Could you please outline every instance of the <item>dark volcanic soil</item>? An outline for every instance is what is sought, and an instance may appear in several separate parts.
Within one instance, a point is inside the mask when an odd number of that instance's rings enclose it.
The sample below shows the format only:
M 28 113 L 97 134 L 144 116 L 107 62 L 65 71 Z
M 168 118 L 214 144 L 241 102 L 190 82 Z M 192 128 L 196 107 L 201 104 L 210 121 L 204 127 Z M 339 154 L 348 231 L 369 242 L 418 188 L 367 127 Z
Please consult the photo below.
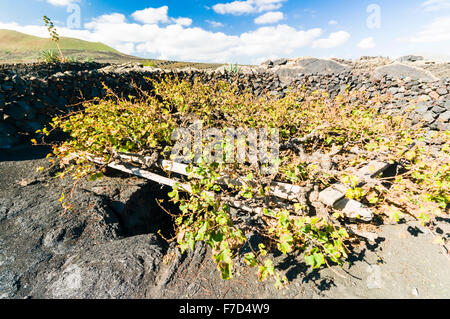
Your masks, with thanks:
M 253 270 L 238 266 L 234 279 L 222 282 L 205 246 L 197 245 L 196 250 L 181 256 L 178 250 L 167 244 L 157 233 L 160 228 L 166 236 L 170 236 L 171 220 L 155 203 L 155 199 L 164 197 L 167 190 L 143 180 L 113 173 L 97 182 L 82 182 L 74 193 L 75 211 L 64 213 L 58 200 L 62 192 L 70 194 L 71 182 L 53 178 L 54 170 L 37 173 L 35 168 L 48 165 L 45 156 L 48 150 L 35 147 L 0 154 L 0 298 L 297 298 L 450 298 L 450 262 L 442 253 L 439 246 L 433 245 L 430 234 L 414 222 L 383 226 L 380 231 L 381 240 L 375 245 L 362 245 L 343 268 L 335 267 L 318 271 L 310 271 L 302 261 L 301 256 L 275 256 L 276 263 L 287 275 L 291 282 L 287 289 L 276 291 L 272 282 L 258 283 Z M 441 227 L 445 233 L 449 233 L 450 220 L 442 220 Z

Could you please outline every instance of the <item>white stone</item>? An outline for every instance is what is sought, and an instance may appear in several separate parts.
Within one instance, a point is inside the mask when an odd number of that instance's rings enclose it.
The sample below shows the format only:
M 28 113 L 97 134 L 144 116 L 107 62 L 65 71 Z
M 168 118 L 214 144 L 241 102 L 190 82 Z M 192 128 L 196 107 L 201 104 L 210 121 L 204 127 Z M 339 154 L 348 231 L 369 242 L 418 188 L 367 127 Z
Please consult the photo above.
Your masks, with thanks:
M 373 214 L 371 210 L 359 202 L 345 198 L 343 198 L 334 204 L 334 208 L 342 211 L 347 217 L 356 219 L 360 219 L 364 221 L 371 221 L 373 218 Z
M 319 200 L 324 204 L 328 206 L 334 206 L 335 203 L 343 198 L 345 195 L 332 187 L 330 187 L 319 193 Z

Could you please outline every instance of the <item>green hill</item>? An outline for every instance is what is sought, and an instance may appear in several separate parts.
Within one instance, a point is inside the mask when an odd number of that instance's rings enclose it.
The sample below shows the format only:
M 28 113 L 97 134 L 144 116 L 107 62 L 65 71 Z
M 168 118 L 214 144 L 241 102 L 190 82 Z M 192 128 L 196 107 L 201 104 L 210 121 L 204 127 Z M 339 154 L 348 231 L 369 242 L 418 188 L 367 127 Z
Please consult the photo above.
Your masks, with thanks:
M 66 37 L 61 37 L 59 44 L 65 57 L 72 57 L 79 61 L 92 60 L 99 62 L 120 63 L 137 62 L 165 69 L 181 68 L 186 67 L 193 67 L 201 69 L 217 68 L 221 64 L 194 63 L 146 59 L 124 54 L 100 42 L 92 42 Z M 43 38 L 22 33 L 16 31 L 0 29 L 0 63 L 21 63 L 38 62 L 41 51 L 52 49 L 56 50 L 56 44 L 49 38 Z

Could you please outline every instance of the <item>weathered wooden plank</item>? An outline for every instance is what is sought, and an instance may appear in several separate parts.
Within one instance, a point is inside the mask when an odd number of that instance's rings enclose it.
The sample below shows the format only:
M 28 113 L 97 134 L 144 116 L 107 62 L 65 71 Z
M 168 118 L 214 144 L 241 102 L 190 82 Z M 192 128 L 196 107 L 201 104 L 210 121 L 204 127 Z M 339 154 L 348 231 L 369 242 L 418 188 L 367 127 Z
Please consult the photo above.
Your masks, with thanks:
M 346 199 L 345 196 L 350 187 L 337 182 L 324 190 L 319 195 L 319 200 L 326 205 L 342 211 L 348 218 L 359 218 L 365 221 L 371 221 L 373 218 L 373 214 L 369 208 L 357 201 Z M 364 185 L 368 180 L 377 176 L 391 166 L 389 163 L 377 161 L 372 161 L 358 170 L 355 175 L 360 178 L 361 182 L 357 185 L 360 187 Z
M 357 201 L 345 198 L 345 194 L 350 187 L 337 183 L 322 191 L 319 195 L 319 201 L 328 206 L 341 211 L 349 218 L 359 218 L 365 221 L 369 221 L 373 219 L 373 214 L 369 208 Z M 304 190 L 301 186 L 278 182 L 271 183 L 271 194 L 276 197 L 296 203 L 303 194 Z M 176 181 L 144 170 L 139 168 L 131 168 L 120 164 L 112 163 L 108 167 L 116 169 L 160 183 L 169 186 L 175 185 Z M 366 180 L 375 177 L 388 168 L 391 164 L 377 161 L 373 161 L 358 170 L 355 174 L 362 179 L 360 185 L 364 184 Z M 201 178 L 201 176 L 195 174 L 195 167 L 193 173 L 187 173 L 188 165 L 171 161 L 159 159 L 157 162 L 160 167 L 167 171 L 185 176 L 190 176 L 194 178 Z M 122 160 L 147 165 L 156 162 L 152 158 L 135 154 L 128 154 L 118 153 L 117 157 Z M 261 214 L 263 208 L 253 208 L 248 206 L 237 200 L 227 199 L 231 206 L 250 212 Z M 242 178 L 238 178 L 232 179 L 227 176 L 222 176 L 218 182 L 222 184 L 244 185 L 246 183 L 251 183 L 251 181 L 246 181 Z M 184 190 L 191 192 L 189 184 L 180 184 Z M 212 192 L 210 195 L 215 196 Z M 101 162 L 97 164 L 105 164 Z
M 274 196 L 291 201 L 296 201 L 303 193 L 303 188 L 299 186 L 285 183 L 277 182 L 273 182 L 271 185 L 271 194 Z M 164 170 L 186 176 L 190 176 L 194 178 L 200 178 L 202 177 L 194 173 L 188 173 L 187 171 L 188 165 L 171 161 L 165 160 L 158 160 L 158 163 Z M 246 184 L 252 185 L 252 182 L 244 180 L 242 177 L 232 179 L 228 176 L 223 176 L 218 179 L 218 183 L 227 185 L 230 184 L 236 186 L 242 186 Z M 118 157 L 123 160 L 127 160 L 142 164 L 148 163 L 148 157 L 126 154 L 119 153 Z

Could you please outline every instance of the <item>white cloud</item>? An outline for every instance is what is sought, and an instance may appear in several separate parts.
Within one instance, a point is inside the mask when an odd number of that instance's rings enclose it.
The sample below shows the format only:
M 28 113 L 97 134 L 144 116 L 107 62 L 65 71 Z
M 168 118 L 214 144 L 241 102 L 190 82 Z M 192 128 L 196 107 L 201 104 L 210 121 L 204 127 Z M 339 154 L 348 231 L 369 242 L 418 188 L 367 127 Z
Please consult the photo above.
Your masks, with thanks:
M 58 27 L 58 32 L 61 36 L 72 37 L 95 42 L 102 42 L 125 53 L 146 57 L 160 58 L 183 61 L 192 61 L 225 63 L 229 62 L 250 63 L 256 63 L 268 58 L 275 58 L 291 56 L 299 50 L 314 47 L 333 47 L 343 42 L 341 33 L 331 34 L 328 39 L 318 39 L 323 35 L 320 28 L 301 30 L 284 24 L 273 26 L 266 26 L 236 35 L 232 35 L 222 32 L 210 31 L 197 27 L 188 26 L 189 18 L 168 19 L 169 23 L 160 25 L 153 23 L 144 24 L 136 22 L 119 13 L 114 13 L 97 17 L 84 25 L 84 30 L 78 30 L 62 27 Z M 22 26 L 16 23 L 0 23 L 0 29 L 9 29 L 39 36 L 49 36 L 45 26 L 35 25 Z
M 251 1 L 233 1 L 235 2 L 227 3 L 220 3 L 213 6 L 213 10 L 217 13 L 222 14 L 227 14 L 240 15 L 242 14 L 254 12 L 254 8 L 249 2 Z
M 211 32 L 198 28 L 183 28 L 177 25 L 172 25 L 165 28 L 161 28 L 156 26 L 154 30 L 146 30 L 144 37 L 148 40 L 136 45 L 137 52 L 141 54 L 157 54 L 159 58 L 168 58 L 189 61 L 206 61 L 223 63 L 238 60 L 242 62 L 251 62 L 269 56 L 273 56 L 280 57 L 292 54 L 296 49 L 311 45 L 312 41 L 322 34 L 320 29 L 313 29 L 305 31 L 300 31 L 286 25 L 281 25 L 274 27 L 263 27 L 253 31 L 244 33 L 238 36 L 227 35 L 221 32 Z
M 131 16 L 137 21 L 146 24 L 170 23 L 171 22 L 184 26 L 189 26 L 193 23 L 192 19 L 184 17 L 174 18 L 169 18 L 168 13 L 168 6 L 163 6 L 159 8 L 148 8 L 134 12 Z
M 53 5 L 56 6 L 67 6 L 73 3 L 80 2 L 80 0 L 47 0 L 48 3 Z
M 282 2 L 286 1 L 284 0 L 253 0 L 255 8 L 256 8 L 257 12 L 261 12 L 268 11 L 276 10 L 282 7 Z
M 272 12 L 268 12 L 254 19 L 254 23 L 257 24 L 272 24 L 280 21 L 284 19 L 284 15 L 282 12 L 278 11 L 270 11 Z
M 423 27 L 423 29 L 412 37 L 406 38 L 410 42 L 416 42 L 425 43 L 450 41 L 450 16 L 446 16 L 442 17 L 439 17 L 429 24 Z
M 126 21 L 126 17 L 122 14 L 116 13 L 112 13 L 114 14 L 106 14 L 93 19 L 94 20 L 90 23 L 86 24 L 86 28 L 87 26 L 89 29 L 89 25 L 95 22 L 95 23 L 112 24 L 118 24 L 123 23 Z
M 223 27 L 224 25 L 223 23 L 211 20 L 205 20 L 205 22 L 206 22 L 212 26 L 213 27 Z
M 30 25 L 22 26 L 14 22 L 12 23 L 4 23 L 0 22 L 0 29 L 4 29 L 17 31 L 23 33 L 39 37 L 44 37 L 48 38 L 49 36 L 48 30 L 45 26 L 37 25 Z M 57 31 L 58 31 L 59 35 L 67 37 L 71 37 L 81 39 L 88 41 L 103 41 L 93 34 L 88 30 L 82 30 L 63 28 L 58 27 Z
M 314 41 L 312 45 L 313 48 L 321 48 L 325 49 L 330 48 L 334 48 L 344 44 L 349 40 L 350 36 L 351 35 L 347 32 L 343 31 L 339 31 L 337 32 L 331 33 L 328 38 L 324 38 L 320 39 Z
M 331 20 L 327 23 L 329 23 L 329 25 L 336 25 L 339 23 L 335 20 Z
M 168 12 L 168 8 L 167 6 L 163 6 L 159 8 L 148 8 L 141 10 L 139 10 L 133 13 L 132 16 L 136 21 L 141 22 L 147 24 L 156 24 L 160 22 L 163 23 L 168 23 L 169 21 Z
M 375 47 L 376 45 L 374 40 L 373 37 L 363 38 L 358 44 L 358 47 L 361 49 L 370 49 Z
M 118 51 L 119 51 L 126 54 L 133 54 L 131 53 L 135 52 L 135 44 L 132 42 L 125 42 L 127 43 L 119 44 L 115 47 Z
M 15 22 L 11 23 L 1 23 L 0 21 L 0 29 L 3 29 L 12 30 L 39 37 L 49 37 L 49 35 L 47 29 L 43 26 L 32 25 L 26 26 L 21 26 Z
M 231 49 L 233 56 L 246 56 L 256 59 L 260 57 L 271 56 L 283 57 L 284 56 L 290 55 L 297 49 L 310 46 L 314 40 L 322 34 L 322 30 L 318 28 L 305 31 L 296 29 L 287 25 L 276 25 L 278 26 L 262 27 L 254 31 L 244 33 L 239 36 L 239 40 L 236 47 Z
M 188 18 L 185 18 L 181 17 L 176 19 L 172 18 L 171 20 L 177 24 L 184 26 L 190 26 L 192 23 L 192 19 Z
M 244 1 L 236 1 L 225 3 L 218 3 L 212 7 L 215 12 L 219 14 L 226 14 L 239 15 L 260 12 L 276 10 L 282 7 L 282 3 L 286 0 L 248 0 Z
M 429 0 L 427 1 L 422 3 L 421 5 L 424 9 L 426 11 L 436 11 L 450 8 L 450 0 Z

